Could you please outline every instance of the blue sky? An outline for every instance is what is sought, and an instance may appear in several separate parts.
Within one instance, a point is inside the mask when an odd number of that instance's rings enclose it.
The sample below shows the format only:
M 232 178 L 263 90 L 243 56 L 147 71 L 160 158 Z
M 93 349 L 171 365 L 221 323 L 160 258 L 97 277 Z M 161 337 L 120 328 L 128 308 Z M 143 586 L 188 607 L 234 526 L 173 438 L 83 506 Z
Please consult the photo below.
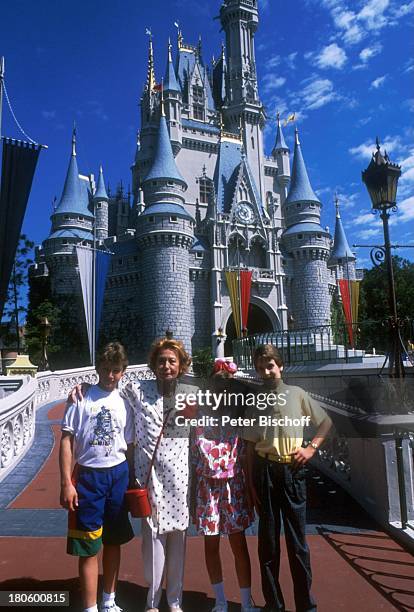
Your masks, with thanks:
M 266 150 L 269 154 L 275 137 L 275 114 L 278 109 L 282 116 L 296 112 L 304 156 L 312 184 L 323 202 L 322 224 L 334 228 L 334 192 L 338 193 L 342 215 L 350 244 L 380 244 L 382 240 L 381 221 L 370 213 L 370 201 L 361 180 L 361 171 L 367 167 L 377 134 L 393 161 L 403 165 L 398 194 L 399 211 L 392 217 L 391 231 L 393 243 L 413 244 L 414 208 L 414 144 L 412 122 L 414 107 L 413 1 L 377 0 L 347 1 L 339 0 L 259 0 L 260 22 L 256 38 L 256 54 L 261 96 L 270 118 L 265 131 Z M 6 86 L 18 119 L 31 138 L 50 147 L 41 154 L 23 229 L 38 244 L 49 232 L 53 198 L 61 195 L 68 162 L 73 121 L 77 124 L 79 165 L 82 172 L 97 174 L 99 163 L 103 164 L 105 177 L 113 189 L 121 179 L 126 188 L 130 182 L 130 167 L 134 155 L 139 116 L 138 102 L 145 79 L 148 37 L 144 34 L 147 26 L 153 29 L 157 79 L 164 75 L 168 35 L 176 41 L 175 21 L 179 22 L 186 42 L 194 44 L 202 34 L 204 62 L 219 54 L 222 38 L 217 19 L 221 1 L 163 0 L 142 1 L 74 0 L 70 3 L 47 0 L 16 0 L 1 3 L 0 54 L 6 57 Z M 5 103 L 2 134 L 20 137 Z M 360 266 L 369 266 L 369 250 L 361 249 L 358 253 Z M 288 144 L 293 144 L 293 127 L 291 123 L 284 131 Z M 397 253 L 414 260 L 414 249 L 401 249 Z

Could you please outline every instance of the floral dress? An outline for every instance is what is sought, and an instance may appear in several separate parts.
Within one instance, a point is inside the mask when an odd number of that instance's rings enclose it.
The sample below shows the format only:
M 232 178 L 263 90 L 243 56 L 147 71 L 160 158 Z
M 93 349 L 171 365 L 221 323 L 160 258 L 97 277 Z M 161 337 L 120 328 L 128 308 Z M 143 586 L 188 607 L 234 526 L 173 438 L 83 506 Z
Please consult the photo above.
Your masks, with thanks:
M 226 535 L 247 529 L 254 522 L 254 513 L 247 503 L 245 478 L 241 465 L 241 459 L 245 449 L 245 444 L 236 428 L 218 426 L 212 427 L 196 428 L 192 444 L 192 454 L 195 471 L 195 520 L 198 533 L 206 535 Z

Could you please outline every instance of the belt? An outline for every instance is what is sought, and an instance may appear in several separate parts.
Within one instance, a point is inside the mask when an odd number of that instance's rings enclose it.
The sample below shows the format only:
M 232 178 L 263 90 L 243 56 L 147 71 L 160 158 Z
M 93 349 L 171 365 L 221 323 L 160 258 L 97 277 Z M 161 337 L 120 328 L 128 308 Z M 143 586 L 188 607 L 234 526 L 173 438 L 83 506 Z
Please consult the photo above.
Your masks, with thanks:
M 258 452 L 258 456 L 265 460 L 282 464 L 288 464 L 292 463 L 293 459 L 291 455 L 283 455 L 281 456 L 273 454 L 268 453 Z

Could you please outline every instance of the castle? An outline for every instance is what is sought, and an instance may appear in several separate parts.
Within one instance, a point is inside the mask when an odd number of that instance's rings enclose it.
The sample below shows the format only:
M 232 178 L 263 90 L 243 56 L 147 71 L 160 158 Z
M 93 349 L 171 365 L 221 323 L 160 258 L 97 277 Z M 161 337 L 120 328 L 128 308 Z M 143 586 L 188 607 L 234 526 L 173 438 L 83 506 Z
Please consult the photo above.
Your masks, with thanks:
M 71 325 L 85 326 L 80 299 L 80 284 L 75 245 L 92 245 L 95 237 L 99 248 L 109 249 L 113 254 L 105 292 L 101 335 L 125 342 L 132 360 L 142 360 L 151 342 L 169 330 L 191 350 L 212 346 L 216 354 L 223 354 L 226 337 L 226 349 L 231 352 L 230 340 L 236 336 L 224 271 L 234 268 L 247 268 L 253 271 L 248 333 L 307 328 L 329 324 L 331 300 L 339 278 L 355 279 L 355 257 L 349 247 L 338 210 L 334 239 L 321 224 L 321 203 L 311 186 L 296 129 L 291 173 L 289 152 L 278 116 L 274 146 L 269 157 L 264 153 L 263 130 L 268 119 L 259 95 L 254 42 L 259 21 L 257 0 L 224 0 L 220 9 L 220 22 L 226 37 L 219 58 L 208 67 L 204 62 L 200 45 L 188 45 L 179 30 L 175 59 L 169 42 L 163 81 L 155 76 L 152 41 L 150 36 L 147 78 L 140 103 L 141 122 L 132 169 L 132 194 L 125 194 L 120 187 L 115 194 L 108 194 L 101 167 L 97 181 L 78 173 L 75 133 L 63 194 L 52 215 L 51 233 L 36 250 L 35 264 L 31 272 L 32 282 L 48 275 L 53 299 L 72 303 Z

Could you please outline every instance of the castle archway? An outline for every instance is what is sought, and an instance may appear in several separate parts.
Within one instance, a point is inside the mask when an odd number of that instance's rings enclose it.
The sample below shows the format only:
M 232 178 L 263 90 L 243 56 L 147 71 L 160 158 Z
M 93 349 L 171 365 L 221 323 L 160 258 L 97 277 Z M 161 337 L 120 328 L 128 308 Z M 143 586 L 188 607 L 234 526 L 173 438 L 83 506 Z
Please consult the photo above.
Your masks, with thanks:
M 255 298 L 252 298 L 249 308 L 248 323 L 248 335 L 250 335 L 275 331 L 280 328 L 279 322 L 277 316 L 273 311 L 270 306 L 266 304 L 267 308 L 263 308 L 263 303 L 257 304 Z M 224 349 L 225 356 L 232 355 L 232 343 L 236 336 L 236 332 L 234 322 L 233 315 L 230 311 L 225 327 L 226 339 Z

